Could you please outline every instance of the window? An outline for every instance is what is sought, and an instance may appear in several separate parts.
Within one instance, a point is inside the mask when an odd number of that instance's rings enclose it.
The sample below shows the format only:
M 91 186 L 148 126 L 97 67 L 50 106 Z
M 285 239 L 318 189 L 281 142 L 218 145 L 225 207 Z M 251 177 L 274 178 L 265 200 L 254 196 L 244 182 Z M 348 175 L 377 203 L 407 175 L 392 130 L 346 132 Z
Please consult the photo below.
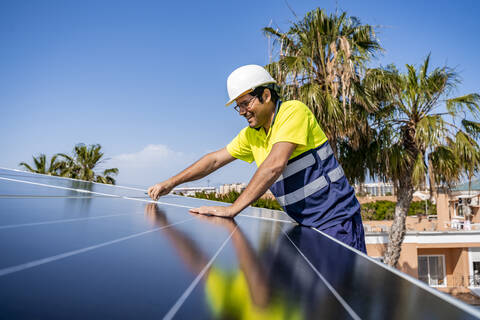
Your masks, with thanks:
M 418 270 L 419 280 L 424 282 L 431 286 L 446 286 L 445 271 L 445 260 L 444 255 L 431 255 L 427 256 L 418 256 Z
M 473 278 L 471 282 L 470 280 L 470 285 L 472 285 L 476 287 L 480 286 L 480 262 L 478 261 L 474 261 L 473 264 Z

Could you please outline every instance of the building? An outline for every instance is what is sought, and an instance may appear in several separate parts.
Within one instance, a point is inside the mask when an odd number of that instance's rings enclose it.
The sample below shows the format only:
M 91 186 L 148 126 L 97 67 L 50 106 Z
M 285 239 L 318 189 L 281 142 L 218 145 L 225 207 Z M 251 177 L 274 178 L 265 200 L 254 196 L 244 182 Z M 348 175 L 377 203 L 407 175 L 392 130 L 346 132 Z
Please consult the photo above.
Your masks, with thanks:
M 216 191 L 215 187 L 179 187 L 181 188 L 177 188 L 173 189 L 172 193 L 176 194 L 180 194 L 188 196 L 194 196 L 196 192 L 215 193 Z
M 247 185 L 244 183 L 235 183 L 233 184 L 225 184 L 219 187 L 217 194 L 221 195 L 226 194 L 232 191 L 235 191 L 239 193 L 242 193 L 245 189 Z M 268 189 L 267 190 L 261 197 L 261 198 L 270 199 L 275 199 L 275 198 L 272 192 Z
M 218 194 L 226 194 L 232 191 L 235 191 L 239 193 L 244 192 L 242 191 L 246 188 L 246 184 L 244 183 L 235 183 L 231 184 L 224 184 L 220 186 L 218 190 Z
M 371 183 L 357 184 L 354 185 L 355 192 L 360 195 L 363 194 L 373 196 L 388 196 L 395 195 L 395 192 L 394 187 L 392 183 L 376 182 L 375 183 Z
M 426 231 L 410 232 L 406 234 L 397 268 L 402 271 L 440 290 L 454 295 L 467 302 L 479 304 L 480 299 L 474 295 L 480 295 L 480 231 L 455 231 L 433 232 Z M 366 234 L 367 252 L 369 256 L 382 260 L 388 241 L 388 232 L 373 233 L 368 231 Z
M 408 216 L 406 222 L 407 230 L 397 268 L 402 271 L 440 290 L 451 294 L 469 303 L 480 304 L 480 275 L 480 192 L 456 191 L 449 193 L 439 193 L 436 198 L 437 210 L 437 216 Z M 381 260 L 385 252 L 388 241 L 388 234 L 393 221 L 364 221 L 366 235 L 367 251 L 368 255 Z

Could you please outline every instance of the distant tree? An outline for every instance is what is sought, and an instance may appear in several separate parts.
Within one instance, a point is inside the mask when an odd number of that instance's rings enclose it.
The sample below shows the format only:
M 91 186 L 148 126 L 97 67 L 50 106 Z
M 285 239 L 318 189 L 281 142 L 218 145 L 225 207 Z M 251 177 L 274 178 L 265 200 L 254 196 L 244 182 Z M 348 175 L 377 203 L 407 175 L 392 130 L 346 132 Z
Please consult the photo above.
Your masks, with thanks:
M 107 184 L 115 184 L 115 180 L 113 176 L 118 174 L 119 170 L 118 168 L 111 168 L 103 171 L 102 175 L 97 175 L 96 178 L 96 182 Z
M 415 187 L 425 182 L 427 171 L 435 182 L 441 179 L 448 183 L 458 178 L 464 172 L 471 173 L 479 168 L 479 146 L 476 139 L 480 133 L 480 123 L 459 117 L 469 112 L 475 119 L 480 119 L 480 95 L 475 93 L 459 97 L 450 98 L 450 94 L 459 82 L 457 74 L 451 69 L 446 67 L 429 70 L 430 54 L 419 68 L 406 64 L 406 73 L 399 72 L 393 65 L 386 68 L 370 69 L 365 76 L 366 87 L 375 88 L 378 101 L 378 110 L 372 114 L 371 126 L 374 130 L 369 147 L 365 149 L 366 161 L 371 172 L 384 181 L 392 181 L 396 187 L 397 203 L 395 208 L 394 219 L 385 256 L 385 263 L 395 267 L 398 261 L 405 232 L 405 220 L 412 200 Z M 446 109 L 446 113 L 437 109 L 443 104 Z
M 61 164 L 58 160 L 58 155 L 54 155 L 48 162 L 45 154 L 41 154 L 37 157 L 33 156 L 32 155 L 34 168 L 25 162 L 22 162 L 18 165 L 22 166 L 29 171 L 32 172 L 41 174 L 54 175 L 54 176 L 59 175 Z
M 81 143 L 76 145 L 74 148 L 72 156 L 63 153 L 59 153 L 58 156 L 62 157 L 63 161 L 61 163 L 61 175 L 68 177 L 87 181 L 111 184 L 115 184 L 114 176 L 119 172 L 118 168 L 112 168 L 106 169 L 100 174 L 96 174 L 95 168 L 104 161 L 102 158 L 104 154 L 101 150 L 101 145 L 97 144 L 93 144 L 89 146 Z
M 119 172 L 118 168 L 111 168 L 103 170 L 102 174 L 96 173 L 95 168 L 104 161 L 102 158 L 104 154 L 101 151 L 101 146 L 98 144 L 87 146 L 83 144 L 77 144 L 74 148 L 73 155 L 62 153 L 55 154 L 48 163 L 45 155 L 41 154 L 37 157 L 33 157 L 34 168 L 25 162 L 22 162 L 18 165 L 22 166 L 31 172 L 65 177 L 108 184 L 115 184 L 115 180 L 114 176 Z
M 362 208 L 361 212 L 363 220 L 391 220 L 394 218 L 396 203 L 391 201 L 380 200 L 378 201 L 361 204 Z M 427 201 L 427 205 L 428 209 L 426 213 L 426 206 L 425 201 L 412 201 L 408 212 L 408 216 L 417 215 L 436 215 L 436 205 L 429 201 Z

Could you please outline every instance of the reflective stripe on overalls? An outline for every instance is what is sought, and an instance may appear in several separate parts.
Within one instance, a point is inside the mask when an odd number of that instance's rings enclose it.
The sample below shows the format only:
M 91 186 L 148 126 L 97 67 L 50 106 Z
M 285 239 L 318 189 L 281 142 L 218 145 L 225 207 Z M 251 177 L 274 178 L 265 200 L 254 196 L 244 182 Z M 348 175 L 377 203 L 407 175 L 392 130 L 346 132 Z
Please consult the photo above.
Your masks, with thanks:
M 334 156 L 332 149 L 328 141 L 318 147 L 310 150 L 290 160 L 282 174 L 270 188 L 277 200 L 287 213 L 299 223 L 303 225 L 316 227 L 322 230 L 342 222 L 360 211 L 360 205 L 356 199 L 354 190 L 347 181 L 342 168 Z

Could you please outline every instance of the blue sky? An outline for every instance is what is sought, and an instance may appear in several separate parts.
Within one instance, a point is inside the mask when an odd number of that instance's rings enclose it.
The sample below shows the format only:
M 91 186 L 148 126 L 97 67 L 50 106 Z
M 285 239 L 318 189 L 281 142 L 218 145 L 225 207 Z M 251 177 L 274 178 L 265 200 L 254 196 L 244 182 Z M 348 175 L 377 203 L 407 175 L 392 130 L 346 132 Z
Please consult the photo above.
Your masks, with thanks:
M 284 1 L 94 1 L 24 1 L 2 0 L 0 7 L 0 166 L 14 168 L 22 161 L 31 162 L 31 156 L 42 152 L 51 155 L 58 152 L 70 152 L 76 143 L 100 143 L 109 159 L 105 166 L 119 166 L 118 183 L 126 185 L 148 185 L 166 178 L 203 154 L 224 147 L 246 124 L 231 108 L 223 107 L 227 97 L 225 82 L 230 72 L 241 65 L 253 63 L 263 65 L 268 62 L 267 41 L 260 30 L 271 22 L 282 30 L 286 30 L 295 17 Z M 479 1 L 289 1 L 290 6 L 299 18 L 317 6 L 333 13 L 337 7 L 364 22 L 377 26 L 377 35 L 385 51 L 372 65 L 384 65 L 392 63 L 402 67 L 405 63 L 418 64 L 431 52 L 433 66 L 454 66 L 463 80 L 456 94 L 480 92 L 478 76 L 480 72 L 478 31 L 480 26 L 477 16 L 480 5 Z M 236 160 L 234 164 L 195 184 L 248 182 L 256 167 Z

